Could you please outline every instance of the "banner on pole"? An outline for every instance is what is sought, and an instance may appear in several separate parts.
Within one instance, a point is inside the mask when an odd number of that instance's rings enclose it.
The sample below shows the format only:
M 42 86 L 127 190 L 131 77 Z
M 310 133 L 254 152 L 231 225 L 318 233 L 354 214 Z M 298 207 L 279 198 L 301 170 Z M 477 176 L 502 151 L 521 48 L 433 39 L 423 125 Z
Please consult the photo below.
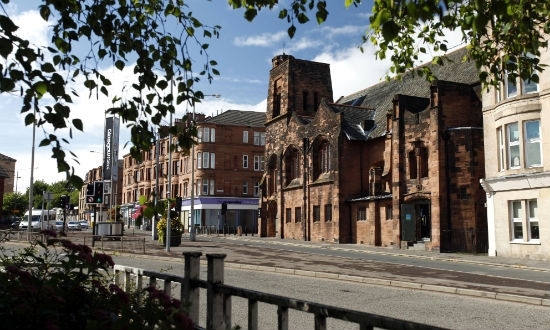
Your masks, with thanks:
M 120 119 L 115 117 L 107 117 L 105 123 L 104 140 L 104 144 L 103 175 L 103 180 L 116 181 L 118 180 L 118 160 L 119 138 L 119 131 Z

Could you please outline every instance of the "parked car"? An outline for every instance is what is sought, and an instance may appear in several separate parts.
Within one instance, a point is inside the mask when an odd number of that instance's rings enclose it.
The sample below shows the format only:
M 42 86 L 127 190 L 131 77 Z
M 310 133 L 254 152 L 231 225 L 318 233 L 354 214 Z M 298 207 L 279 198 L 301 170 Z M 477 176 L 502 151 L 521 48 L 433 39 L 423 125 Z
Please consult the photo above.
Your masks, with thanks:
M 56 221 L 55 226 L 56 230 L 61 231 L 63 230 L 64 222 L 65 221 Z
M 68 224 L 68 230 L 72 230 L 79 231 L 81 230 L 81 225 L 79 221 L 69 221 Z
M 19 224 L 21 220 L 19 219 L 14 219 L 11 224 L 11 228 L 13 229 L 17 229 L 19 228 Z
M 89 229 L 89 225 L 87 221 L 85 220 L 80 220 L 79 222 L 81 226 L 82 231 L 83 230 L 87 230 Z

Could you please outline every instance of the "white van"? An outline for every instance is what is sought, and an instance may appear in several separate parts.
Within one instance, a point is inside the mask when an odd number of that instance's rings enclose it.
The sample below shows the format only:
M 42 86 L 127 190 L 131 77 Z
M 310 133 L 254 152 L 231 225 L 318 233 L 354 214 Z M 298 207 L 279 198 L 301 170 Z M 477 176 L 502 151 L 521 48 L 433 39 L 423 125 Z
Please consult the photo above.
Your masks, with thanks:
M 32 209 L 32 215 L 31 222 L 32 230 L 55 229 L 56 218 L 56 214 L 55 210 L 50 210 Z M 27 230 L 28 223 L 29 217 L 29 213 L 28 211 L 24 214 L 23 218 L 19 224 L 19 230 Z

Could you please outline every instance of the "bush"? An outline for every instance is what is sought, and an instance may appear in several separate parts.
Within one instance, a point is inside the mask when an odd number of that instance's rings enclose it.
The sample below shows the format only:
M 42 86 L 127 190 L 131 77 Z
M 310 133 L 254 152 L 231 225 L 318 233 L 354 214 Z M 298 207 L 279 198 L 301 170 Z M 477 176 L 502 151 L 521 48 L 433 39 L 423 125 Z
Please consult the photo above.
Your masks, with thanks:
M 141 290 L 134 289 L 126 292 L 114 284 L 112 271 L 113 261 L 109 255 L 93 252 L 88 246 L 75 244 L 66 239 L 57 239 L 54 231 L 42 231 L 49 237 L 48 244 L 34 242 L 28 247 L 14 254 L 0 245 L 0 261 L 3 269 L 0 273 L 0 318 L 3 329 L 46 329 L 50 330 L 77 329 L 103 330 L 110 329 L 194 329 L 192 322 L 188 317 L 184 307 L 179 300 L 171 298 L 152 286 Z
M 183 224 L 178 217 L 172 217 L 171 220 L 170 224 L 171 228 L 171 235 L 181 235 L 183 232 Z M 158 222 L 156 226 L 157 226 L 159 240 L 161 243 L 164 242 L 164 239 L 166 235 L 167 225 L 167 219 L 163 216 Z

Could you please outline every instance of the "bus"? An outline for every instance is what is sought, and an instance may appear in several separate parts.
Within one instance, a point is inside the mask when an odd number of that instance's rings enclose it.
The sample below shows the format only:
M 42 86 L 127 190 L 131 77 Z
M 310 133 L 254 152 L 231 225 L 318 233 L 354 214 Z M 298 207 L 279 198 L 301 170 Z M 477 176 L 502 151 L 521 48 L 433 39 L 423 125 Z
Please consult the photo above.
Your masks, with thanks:
M 55 229 L 56 217 L 56 210 L 49 210 L 33 209 L 31 214 L 32 214 L 31 222 L 32 230 Z M 19 225 L 19 230 L 28 230 L 29 211 L 26 211 Z

